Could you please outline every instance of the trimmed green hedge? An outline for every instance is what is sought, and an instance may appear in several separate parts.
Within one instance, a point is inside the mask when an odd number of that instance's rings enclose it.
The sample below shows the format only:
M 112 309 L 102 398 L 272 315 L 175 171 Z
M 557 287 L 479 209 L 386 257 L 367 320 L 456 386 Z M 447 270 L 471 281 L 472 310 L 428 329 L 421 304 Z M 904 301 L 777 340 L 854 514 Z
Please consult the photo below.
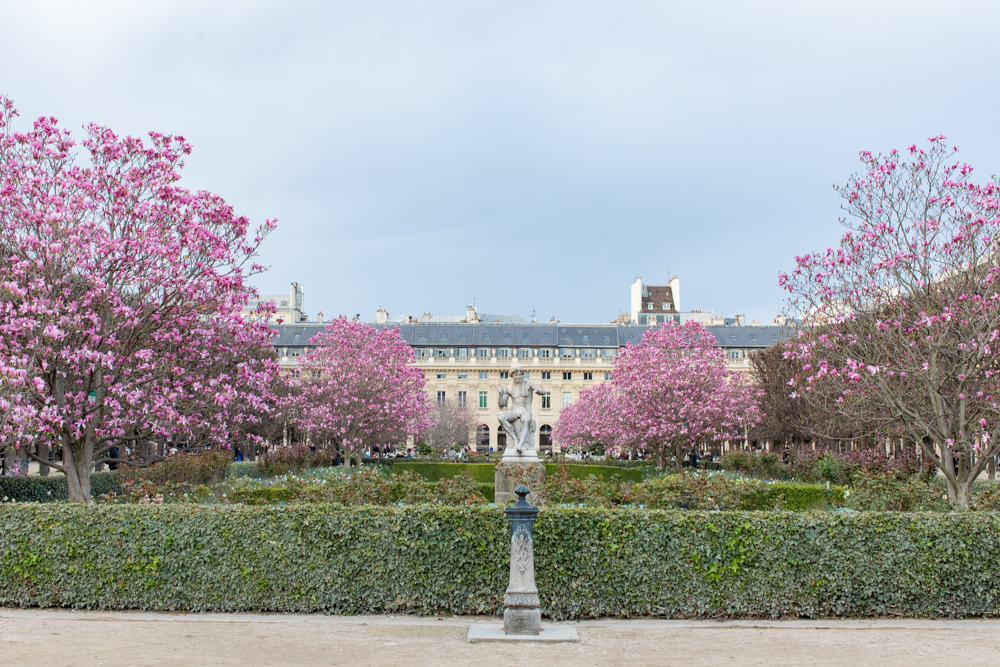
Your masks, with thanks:
M 0 500 L 22 502 L 50 502 L 58 500 L 68 500 L 68 491 L 65 476 L 61 473 L 52 473 L 48 477 L 32 476 L 0 477 Z M 117 472 L 105 471 L 90 474 L 92 497 L 98 497 L 110 491 L 117 491 L 121 488 Z
M 610 480 L 612 476 L 616 476 L 623 481 L 631 481 L 638 483 L 642 481 L 642 470 L 638 467 L 630 468 L 594 465 L 566 464 L 570 477 L 574 479 L 585 479 L 592 475 L 603 480 Z M 547 476 L 555 476 L 558 472 L 559 464 L 545 463 L 546 472 Z
M 845 497 L 845 487 L 836 486 L 828 489 L 825 485 L 780 482 L 766 485 L 763 493 L 749 494 L 743 498 L 740 504 L 740 509 L 747 510 L 771 510 L 779 505 L 779 499 L 783 499 L 782 508 L 787 510 L 802 511 L 822 507 L 828 504 L 842 504 Z
M 392 467 L 392 473 L 399 473 L 405 470 L 411 470 L 430 481 L 437 481 L 442 479 L 455 477 L 460 470 L 466 472 L 478 482 L 491 484 L 495 483 L 494 464 L 486 463 L 422 462 L 414 462 L 397 460 Z
M 485 498 L 489 502 L 494 502 L 495 496 L 495 483 L 481 483 L 477 483 L 477 493 Z
M 438 463 L 398 461 L 392 467 L 393 472 L 398 473 L 404 470 L 412 470 L 430 481 L 437 481 L 441 479 L 454 477 L 459 471 L 467 472 L 479 483 L 495 483 L 495 465 L 491 463 L 464 463 L 442 462 Z M 590 475 L 609 480 L 614 474 L 623 480 L 630 480 L 637 483 L 642 481 L 642 470 L 638 468 L 631 468 L 591 465 L 567 464 L 570 478 L 585 479 Z M 550 476 L 557 474 L 558 464 L 545 462 L 546 474 Z
M 501 611 L 509 564 L 509 526 L 500 508 L 423 506 L 346 508 L 332 505 L 253 506 L 8 504 L 0 507 L 0 605 L 119 609 L 273 612 L 497 614 Z M 541 511 L 536 527 L 536 576 L 544 615 L 555 618 L 658 616 L 680 618 L 894 615 L 958 617 L 1000 614 L 1000 518 L 990 513 L 932 514 L 910 513 L 807 514 L 787 512 L 695 512 L 550 508 Z

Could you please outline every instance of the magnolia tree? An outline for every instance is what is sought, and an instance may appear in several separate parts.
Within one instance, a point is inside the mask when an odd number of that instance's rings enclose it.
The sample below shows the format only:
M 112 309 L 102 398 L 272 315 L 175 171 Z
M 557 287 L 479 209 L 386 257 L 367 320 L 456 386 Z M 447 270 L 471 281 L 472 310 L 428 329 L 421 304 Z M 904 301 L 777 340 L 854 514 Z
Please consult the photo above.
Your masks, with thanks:
M 997 252 L 1000 227 L 1000 193 L 996 179 L 980 185 L 970 179 L 972 168 L 956 159 L 957 148 L 947 146 L 943 137 L 935 137 L 926 150 L 911 146 L 904 155 L 894 150 L 887 155 L 859 154 L 864 168 L 836 191 L 845 199 L 843 224 L 848 228 L 838 248 L 799 257 L 793 273 L 779 275 L 779 282 L 790 292 L 789 309 L 814 328 L 789 352 L 803 367 L 788 390 L 824 410 L 860 420 L 877 420 L 885 431 L 900 432 L 921 446 L 926 460 L 934 460 L 947 480 L 951 501 L 966 507 L 970 485 L 1000 448 L 1000 380 L 997 351 L 1000 341 L 1000 290 Z M 836 382 L 838 392 L 813 390 L 821 382 Z
M 561 414 L 555 433 L 560 444 L 598 442 L 607 447 L 646 452 L 655 458 L 661 471 L 671 464 L 679 470 L 685 453 L 700 444 L 745 436 L 746 429 L 760 420 L 753 389 L 744 377 L 727 369 L 724 353 L 708 330 L 694 322 L 682 325 L 668 324 L 646 330 L 639 345 L 626 345 L 616 359 L 611 381 L 582 395 L 578 407 L 570 409 L 567 421 Z
M 610 382 L 605 382 L 581 391 L 576 401 L 563 407 L 552 434 L 553 440 L 563 449 L 570 451 L 590 452 L 596 449 L 604 452 L 609 449 L 605 444 L 608 430 L 605 425 L 605 421 L 614 418 L 611 409 L 615 386 Z
M 269 345 L 270 332 L 263 322 L 246 323 L 239 312 L 253 293 L 244 280 L 262 269 L 251 262 L 260 241 L 275 225 L 270 220 L 248 239 L 248 219 L 236 216 L 222 199 L 206 191 L 191 192 L 179 186 L 179 172 L 191 147 L 181 138 L 151 133 L 149 142 L 116 135 L 107 128 L 91 125 L 82 144 L 86 159 L 79 161 L 73 139 L 53 118 L 39 118 L 28 133 L 13 131 L 14 107 L 4 98 L 0 118 L 0 309 L 0 363 L 7 394 L 2 438 L 5 446 L 51 443 L 62 447 L 62 463 L 51 463 L 33 453 L 32 458 L 64 472 L 71 501 L 87 501 L 90 496 L 89 474 L 111 448 L 154 440 L 199 438 L 206 444 L 226 443 L 233 425 L 267 408 L 269 386 L 278 368 L 273 359 L 256 353 Z
M 429 445 L 439 452 L 447 450 L 455 446 L 464 446 L 470 443 L 470 435 L 479 421 L 478 413 L 466 405 L 460 405 L 454 398 L 435 404 L 432 417 L 435 424 L 425 431 L 424 438 Z
M 398 329 L 379 329 L 341 317 L 329 323 L 327 329 L 309 340 L 315 347 L 299 361 L 301 373 L 301 392 L 282 401 L 282 408 L 297 429 L 316 441 L 331 440 L 341 445 L 346 460 L 361 464 L 365 449 L 371 446 L 402 442 L 410 435 L 420 435 L 433 424 L 433 410 L 425 395 L 423 372 L 413 364 L 414 355 L 409 345 L 400 337 Z

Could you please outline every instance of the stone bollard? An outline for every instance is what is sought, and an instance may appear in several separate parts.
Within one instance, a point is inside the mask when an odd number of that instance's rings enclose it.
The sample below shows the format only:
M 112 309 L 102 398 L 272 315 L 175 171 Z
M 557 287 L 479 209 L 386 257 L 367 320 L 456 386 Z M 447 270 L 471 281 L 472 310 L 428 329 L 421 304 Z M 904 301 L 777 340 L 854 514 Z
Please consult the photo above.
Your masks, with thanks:
M 511 522 L 511 540 L 510 581 L 505 595 L 504 630 L 505 635 L 537 635 L 542 631 L 538 592 L 534 577 L 533 546 L 533 524 L 540 509 L 526 501 L 531 489 L 522 484 L 514 490 L 519 500 L 504 510 Z

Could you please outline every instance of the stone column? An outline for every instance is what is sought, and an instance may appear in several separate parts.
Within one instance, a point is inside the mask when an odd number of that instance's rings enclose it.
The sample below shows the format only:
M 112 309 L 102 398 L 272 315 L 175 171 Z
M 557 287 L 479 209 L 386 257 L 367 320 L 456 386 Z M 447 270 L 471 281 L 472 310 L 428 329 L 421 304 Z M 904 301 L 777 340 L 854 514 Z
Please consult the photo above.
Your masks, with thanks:
M 510 583 L 506 591 L 504 617 L 504 633 L 508 635 L 538 635 L 541 631 L 540 603 L 534 577 L 533 556 L 533 525 L 539 509 L 526 500 L 530 490 L 523 485 L 514 489 L 519 499 L 517 503 L 504 509 L 511 523 Z

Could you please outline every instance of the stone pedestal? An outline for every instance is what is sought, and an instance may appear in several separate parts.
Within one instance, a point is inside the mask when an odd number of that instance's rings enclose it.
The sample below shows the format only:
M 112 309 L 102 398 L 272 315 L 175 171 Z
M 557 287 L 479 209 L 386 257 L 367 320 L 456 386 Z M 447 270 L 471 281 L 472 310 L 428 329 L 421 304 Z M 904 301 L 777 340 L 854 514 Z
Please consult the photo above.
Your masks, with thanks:
M 516 500 L 518 496 L 513 492 L 517 487 L 522 485 L 535 490 L 530 492 L 527 500 L 535 505 L 544 504 L 545 472 L 544 464 L 535 457 L 531 461 L 525 457 L 522 459 L 502 460 L 495 465 L 495 494 L 494 503 L 505 505 Z
M 505 595 L 504 630 L 505 635 L 538 635 L 542 631 L 538 592 L 534 579 L 533 556 L 533 524 L 539 509 L 528 502 L 529 488 L 522 485 L 514 489 L 519 501 L 515 504 L 507 507 L 505 511 L 511 523 L 510 582 Z

